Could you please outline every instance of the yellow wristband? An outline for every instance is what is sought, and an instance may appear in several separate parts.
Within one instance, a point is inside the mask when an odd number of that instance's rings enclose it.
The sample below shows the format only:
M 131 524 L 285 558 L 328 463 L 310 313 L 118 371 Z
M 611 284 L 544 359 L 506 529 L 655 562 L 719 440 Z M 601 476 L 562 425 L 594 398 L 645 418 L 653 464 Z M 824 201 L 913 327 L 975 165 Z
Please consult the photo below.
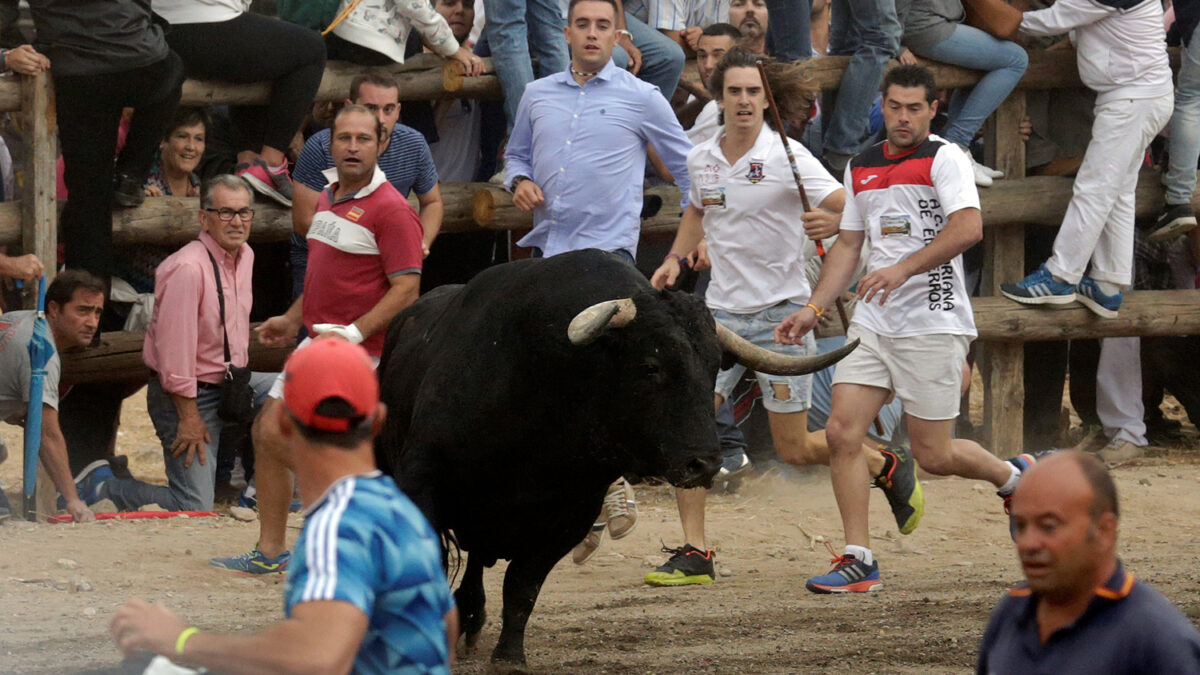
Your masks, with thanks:
M 810 308 L 814 311 L 816 317 L 820 318 L 824 314 L 825 309 L 817 307 L 816 305 L 810 302 L 805 305 L 805 307 Z
M 190 637 L 199 632 L 198 628 L 193 626 L 184 629 L 177 638 L 175 645 L 176 654 L 181 655 L 183 654 L 185 646 Z

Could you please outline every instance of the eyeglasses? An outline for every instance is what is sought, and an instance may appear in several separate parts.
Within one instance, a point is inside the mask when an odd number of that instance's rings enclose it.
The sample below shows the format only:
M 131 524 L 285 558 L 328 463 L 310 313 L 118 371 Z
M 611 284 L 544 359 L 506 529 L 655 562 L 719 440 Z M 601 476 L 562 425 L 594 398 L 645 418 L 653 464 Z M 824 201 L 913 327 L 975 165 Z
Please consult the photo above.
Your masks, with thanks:
M 204 211 L 214 213 L 216 213 L 220 221 L 225 222 L 231 222 L 235 216 L 244 221 L 251 220 L 255 214 L 255 210 L 247 207 L 238 210 L 234 210 L 229 208 L 205 208 Z

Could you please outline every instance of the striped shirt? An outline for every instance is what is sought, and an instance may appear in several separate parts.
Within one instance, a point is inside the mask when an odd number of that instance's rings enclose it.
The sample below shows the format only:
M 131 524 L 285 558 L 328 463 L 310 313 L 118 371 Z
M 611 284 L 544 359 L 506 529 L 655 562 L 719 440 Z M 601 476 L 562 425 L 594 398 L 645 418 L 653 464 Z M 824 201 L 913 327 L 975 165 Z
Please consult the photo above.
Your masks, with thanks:
M 730 0 L 630 0 L 624 4 L 625 11 L 652 27 L 661 30 L 679 31 L 689 27 L 699 27 L 703 28 L 715 23 L 729 21 Z
M 399 491 L 392 479 L 376 471 L 361 476 L 346 476 L 333 483 L 307 511 L 305 524 L 295 548 L 285 588 L 285 614 L 290 618 L 295 607 L 304 602 L 337 600 L 351 603 L 368 617 L 369 623 L 354 664 L 354 673 L 449 674 L 449 656 L 443 617 L 454 605 L 441 564 L 440 546 L 436 535 L 417 507 Z
M 421 133 L 407 126 L 396 124 L 393 130 L 387 147 L 378 158 L 378 165 L 392 185 L 406 198 L 414 189 L 418 195 L 426 194 L 438 184 L 438 175 L 429 147 Z M 308 139 L 296 163 L 292 176 L 294 180 L 319 193 L 330 183 L 323 172 L 335 166 L 330 150 L 330 129 L 325 129 L 316 133 Z

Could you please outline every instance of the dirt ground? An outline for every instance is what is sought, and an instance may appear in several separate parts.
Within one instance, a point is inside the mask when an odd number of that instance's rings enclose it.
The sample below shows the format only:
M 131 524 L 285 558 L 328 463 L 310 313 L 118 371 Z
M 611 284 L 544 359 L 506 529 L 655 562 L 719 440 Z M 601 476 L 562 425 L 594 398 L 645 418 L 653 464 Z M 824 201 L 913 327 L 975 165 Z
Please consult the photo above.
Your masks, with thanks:
M 642 585 L 642 576 L 665 559 L 659 544 L 679 545 L 680 533 L 672 493 L 666 488 L 638 488 L 640 519 L 636 530 L 620 542 L 605 541 L 599 555 L 582 567 L 563 561 L 549 576 L 528 629 L 527 648 L 530 665 L 539 673 L 825 673 L 853 669 L 859 673 L 971 673 L 977 646 L 990 611 L 1005 587 L 1021 578 L 999 503 L 990 487 L 958 479 L 925 481 L 927 512 L 917 532 L 900 539 L 882 495 L 872 496 L 873 545 L 884 576 L 885 591 L 865 597 L 816 596 L 803 589 L 806 577 L 827 571 L 830 555 L 812 536 L 840 542 L 839 519 L 825 469 L 790 477 L 773 474 L 747 481 L 738 494 L 711 496 L 707 529 L 718 559 L 719 579 L 712 586 L 663 589 Z M 0 524 L 0 673 L 64 673 L 116 665 L 120 659 L 107 634 L 108 619 L 119 603 L 134 596 L 164 603 L 205 630 L 244 632 L 262 628 L 281 616 L 282 579 L 243 578 L 210 568 L 207 558 L 247 551 L 255 541 L 257 524 L 223 518 L 155 521 L 110 521 L 86 525 L 39 525 L 12 519 Z M 1152 448 L 1149 457 L 1114 469 L 1123 511 L 1120 546 L 1124 562 L 1136 576 L 1155 585 L 1200 626 L 1200 539 L 1196 535 L 1200 514 L 1200 444 L 1195 428 L 1186 424 L 1186 439 L 1174 448 Z M 130 455 L 135 476 L 162 476 L 158 446 L 144 413 L 144 394 L 128 401 L 117 452 Z M 477 653 L 460 660 L 456 672 L 483 674 L 497 635 L 503 562 L 484 576 L 492 614 Z M 0 466 L 0 483 L 18 505 L 20 430 L 6 425 L 0 429 L 15 459 Z

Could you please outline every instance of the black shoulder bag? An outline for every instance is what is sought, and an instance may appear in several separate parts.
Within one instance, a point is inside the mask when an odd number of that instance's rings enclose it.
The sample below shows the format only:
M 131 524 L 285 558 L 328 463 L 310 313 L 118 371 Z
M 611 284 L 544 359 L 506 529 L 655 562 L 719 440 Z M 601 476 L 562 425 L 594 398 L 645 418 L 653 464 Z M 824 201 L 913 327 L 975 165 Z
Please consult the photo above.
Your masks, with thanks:
M 221 420 L 233 423 L 247 422 L 253 417 L 254 393 L 250 385 L 250 367 L 236 367 L 232 365 L 228 336 L 225 321 L 225 306 L 222 283 L 217 263 L 212 254 L 206 250 L 212 264 L 217 290 L 224 344 L 225 371 L 221 388 L 218 415 Z

